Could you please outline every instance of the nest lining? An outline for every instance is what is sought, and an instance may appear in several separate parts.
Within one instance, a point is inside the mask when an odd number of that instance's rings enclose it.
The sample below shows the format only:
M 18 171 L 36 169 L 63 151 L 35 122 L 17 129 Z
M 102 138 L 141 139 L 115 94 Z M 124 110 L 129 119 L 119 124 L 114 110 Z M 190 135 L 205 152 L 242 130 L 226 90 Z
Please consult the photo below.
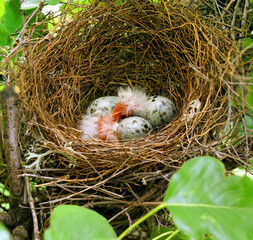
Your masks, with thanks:
M 114 209 L 118 207 L 120 212 L 124 206 L 130 206 L 135 202 L 156 202 L 161 200 L 170 175 L 188 159 L 198 155 L 208 154 L 223 159 L 234 158 L 227 146 L 227 141 L 222 141 L 221 134 L 224 128 L 233 117 L 228 97 L 233 89 L 233 75 L 239 71 L 240 63 L 236 59 L 239 49 L 214 24 L 211 19 L 207 20 L 175 3 L 165 3 L 157 4 L 145 1 L 133 1 L 124 1 L 121 6 L 109 1 L 97 4 L 96 2 L 73 15 L 71 20 L 58 25 L 50 34 L 33 44 L 27 46 L 24 60 L 21 66 L 17 80 L 22 92 L 20 100 L 27 125 L 31 130 L 24 129 L 28 135 L 23 135 L 23 143 L 31 144 L 30 136 L 36 133 L 35 139 L 41 138 L 38 144 L 44 149 L 49 149 L 54 151 L 50 158 L 54 161 L 43 162 L 43 168 L 53 168 L 64 169 L 64 171 L 46 171 L 37 176 L 38 183 L 53 187 L 43 197 L 41 207 L 62 203 L 75 203 L 87 206 L 101 206 L 112 204 Z M 149 136 L 131 141 L 118 144 L 87 140 L 81 140 L 76 129 L 76 124 L 92 101 L 100 96 L 116 95 L 118 86 L 138 85 L 146 88 L 150 94 L 168 96 L 176 105 L 179 113 L 174 120 Z M 201 108 L 193 114 L 188 110 L 194 100 L 201 103 Z M 54 179 L 62 179 L 59 184 L 55 184 Z M 154 191 L 157 195 L 145 193 Z M 70 163 L 75 168 L 68 168 Z M 56 185 L 61 191 L 54 188 Z

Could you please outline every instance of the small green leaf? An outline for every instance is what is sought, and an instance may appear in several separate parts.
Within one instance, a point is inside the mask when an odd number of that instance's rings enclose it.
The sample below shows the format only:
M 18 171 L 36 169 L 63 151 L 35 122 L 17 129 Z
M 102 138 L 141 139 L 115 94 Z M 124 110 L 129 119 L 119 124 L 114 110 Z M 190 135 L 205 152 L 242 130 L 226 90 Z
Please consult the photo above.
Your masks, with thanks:
M 241 48 L 243 49 L 247 47 L 253 43 L 253 40 L 251 38 L 247 37 L 245 38 L 243 38 L 241 42 Z
M 0 85 L 0 91 L 2 91 L 5 87 L 5 85 Z
M 245 97 L 245 99 L 247 103 L 247 105 L 246 105 L 248 108 L 253 107 L 253 85 L 248 85 L 247 89 L 247 93 Z M 253 84 L 253 76 L 248 76 L 252 78 L 250 78 L 250 83 Z M 252 69 L 251 75 L 253 75 L 253 71 Z
M 6 189 L 5 190 L 5 185 L 2 183 L 0 183 L 0 194 L 5 196 L 8 197 L 10 196 L 10 192 Z M 0 92 L 1 90 L 1 85 L 0 87 Z
M 4 213 L 9 210 L 10 210 L 10 204 L 8 203 L 3 203 L 1 204 L 0 213 Z
M 3 240 L 11 240 L 11 235 L 7 228 L 1 223 L 0 224 L 0 239 Z
M 197 157 L 186 162 L 178 172 L 174 174 L 165 195 L 164 202 L 168 204 L 167 207 L 171 213 L 177 227 L 192 239 L 201 239 L 205 236 L 213 237 L 218 240 L 246 240 L 253 239 L 253 181 L 247 177 L 243 177 L 233 176 L 225 177 L 225 170 L 223 164 L 217 159 L 210 157 Z
M 116 240 L 116 234 L 111 226 L 104 217 L 92 210 L 84 208 L 79 206 L 69 205 L 62 205 L 54 208 L 50 221 L 50 227 L 45 232 L 44 236 L 44 240 L 57 240 L 55 239 L 64 240 L 72 240 L 76 239 L 89 240 Z

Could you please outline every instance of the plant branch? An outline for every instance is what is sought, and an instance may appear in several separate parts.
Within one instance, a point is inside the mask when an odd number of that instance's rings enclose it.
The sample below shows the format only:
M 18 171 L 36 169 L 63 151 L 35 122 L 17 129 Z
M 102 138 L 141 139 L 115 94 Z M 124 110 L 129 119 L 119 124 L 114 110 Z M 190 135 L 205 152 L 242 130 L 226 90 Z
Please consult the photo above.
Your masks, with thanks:
M 23 178 L 19 177 L 20 172 L 22 172 L 22 163 L 19 149 L 18 136 L 18 109 L 16 105 L 16 96 L 14 92 L 10 90 L 13 88 L 9 86 L 11 81 L 7 81 L 7 85 L 5 93 L 0 95 L 1 99 L 3 115 L 3 140 L 4 144 L 5 156 L 7 168 L 9 175 L 9 181 L 11 196 L 10 200 L 10 204 L 11 210 L 7 213 L 0 213 L 0 221 L 7 226 L 13 228 L 21 224 L 25 223 L 29 224 L 30 216 L 30 210 L 25 208 L 21 208 L 19 204 L 24 204 L 24 183 Z
M 18 177 L 18 171 L 22 169 L 22 164 L 19 150 L 18 139 L 18 123 L 17 119 L 18 109 L 17 110 L 15 95 L 13 94 L 12 96 L 8 96 L 3 98 L 3 109 L 4 131 L 5 153 L 6 158 L 7 166 L 9 173 L 10 190 L 13 198 L 19 198 L 23 195 L 24 189 L 24 184 L 23 179 Z M 15 207 L 17 207 L 17 203 L 16 205 Z

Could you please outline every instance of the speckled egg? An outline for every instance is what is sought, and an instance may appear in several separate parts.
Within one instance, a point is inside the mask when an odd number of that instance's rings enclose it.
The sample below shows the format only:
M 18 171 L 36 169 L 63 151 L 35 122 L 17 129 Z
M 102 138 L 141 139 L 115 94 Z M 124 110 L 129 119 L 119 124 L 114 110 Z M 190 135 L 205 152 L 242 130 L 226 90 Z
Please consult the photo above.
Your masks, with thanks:
M 86 111 L 86 115 L 95 115 L 100 117 L 105 116 L 109 114 L 110 114 L 114 107 L 119 101 L 119 98 L 115 96 L 104 96 L 106 97 L 102 97 L 98 98 L 92 102 L 90 106 L 88 107 Z
M 140 111 L 138 115 L 146 119 L 155 127 L 159 126 L 163 124 L 168 123 L 175 117 L 176 113 L 176 109 L 175 105 L 171 100 L 166 97 L 160 96 L 152 96 L 147 99 L 148 100 L 144 103 L 143 110 Z
M 131 117 L 129 117 L 124 119 L 120 121 L 117 130 L 118 136 L 120 140 L 129 140 L 134 139 L 145 136 L 146 135 L 151 132 L 153 128 L 149 121 L 143 118 L 135 116 Z

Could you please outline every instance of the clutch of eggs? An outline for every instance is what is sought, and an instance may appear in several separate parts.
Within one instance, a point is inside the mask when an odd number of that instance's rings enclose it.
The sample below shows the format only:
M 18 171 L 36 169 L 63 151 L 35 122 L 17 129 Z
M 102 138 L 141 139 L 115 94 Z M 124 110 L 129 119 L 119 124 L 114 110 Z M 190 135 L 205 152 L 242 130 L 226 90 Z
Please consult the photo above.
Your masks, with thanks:
M 143 103 L 142 109 L 135 113 L 137 116 L 133 116 L 125 118 L 119 121 L 116 131 L 120 140 L 126 141 L 142 137 L 146 135 L 151 133 L 154 128 L 169 122 L 173 119 L 176 114 L 176 109 L 175 105 L 171 100 L 166 97 L 160 96 L 151 96 L 146 99 Z M 93 101 L 86 111 L 86 116 L 97 117 L 103 117 L 111 113 L 115 105 L 119 102 L 119 98 L 115 96 L 107 96 L 101 97 Z

